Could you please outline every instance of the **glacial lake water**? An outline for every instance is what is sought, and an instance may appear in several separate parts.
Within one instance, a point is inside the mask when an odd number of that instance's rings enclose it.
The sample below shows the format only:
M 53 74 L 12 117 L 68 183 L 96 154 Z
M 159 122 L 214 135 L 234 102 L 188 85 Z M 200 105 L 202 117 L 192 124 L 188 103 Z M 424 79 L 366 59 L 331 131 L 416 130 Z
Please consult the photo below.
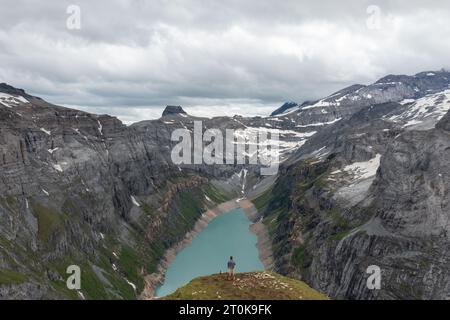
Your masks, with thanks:
M 236 263 L 235 272 L 245 272 L 263 270 L 264 268 L 259 258 L 258 250 L 256 246 L 257 238 L 249 229 L 251 222 L 246 215 L 241 209 L 234 209 L 223 214 L 213 219 L 193 240 L 191 244 L 181 250 L 176 256 L 167 270 L 164 284 L 156 289 L 155 295 L 160 297 L 172 293 L 178 288 L 186 284 L 191 280 L 199 276 L 228 271 L 226 265 L 230 255 L 232 255 Z

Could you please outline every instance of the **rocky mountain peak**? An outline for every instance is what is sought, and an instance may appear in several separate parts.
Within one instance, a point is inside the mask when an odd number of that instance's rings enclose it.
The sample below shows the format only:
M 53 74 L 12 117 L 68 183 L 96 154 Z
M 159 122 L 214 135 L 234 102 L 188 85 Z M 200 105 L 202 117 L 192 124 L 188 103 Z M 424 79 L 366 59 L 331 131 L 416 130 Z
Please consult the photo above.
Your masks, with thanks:
M 19 96 L 30 97 L 23 89 L 19 89 L 7 84 L 8 83 L 0 83 L 0 92 L 8 94 L 19 95 Z
M 179 115 L 180 114 L 187 115 L 187 114 L 183 109 L 181 106 L 177 106 L 167 105 L 162 114 L 163 118 L 165 116 Z
M 271 113 L 271 116 L 275 116 L 283 113 L 287 110 L 300 106 L 295 102 L 291 101 L 287 101 L 289 102 L 286 102 L 280 107 Z

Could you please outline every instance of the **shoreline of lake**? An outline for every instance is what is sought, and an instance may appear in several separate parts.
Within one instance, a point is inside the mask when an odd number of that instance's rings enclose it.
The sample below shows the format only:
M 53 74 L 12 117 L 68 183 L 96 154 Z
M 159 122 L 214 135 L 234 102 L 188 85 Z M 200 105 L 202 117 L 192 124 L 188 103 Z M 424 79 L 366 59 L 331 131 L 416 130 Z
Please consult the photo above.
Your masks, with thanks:
M 157 268 L 156 272 L 145 276 L 145 287 L 140 296 L 141 299 L 155 299 L 154 295 L 156 288 L 164 283 L 166 271 L 175 258 L 178 253 L 192 242 L 196 235 L 197 235 L 207 227 L 210 221 L 222 214 L 230 211 L 234 209 L 242 209 L 251 222 L 250 231 L 256 235 L 257 239 L 257 247 L 260 260 L 266 270 L 271 270 L 273 266 L 273 259 L 271 241 L 267 230 L 260 218 L 258 211 L 251 201 L 246 199 L 234 199 L 220 204 L 215 207 L 204 212 L 196 222 L 191 230 L 187 232 L 183 240 L 173 246 L 166 251 Z

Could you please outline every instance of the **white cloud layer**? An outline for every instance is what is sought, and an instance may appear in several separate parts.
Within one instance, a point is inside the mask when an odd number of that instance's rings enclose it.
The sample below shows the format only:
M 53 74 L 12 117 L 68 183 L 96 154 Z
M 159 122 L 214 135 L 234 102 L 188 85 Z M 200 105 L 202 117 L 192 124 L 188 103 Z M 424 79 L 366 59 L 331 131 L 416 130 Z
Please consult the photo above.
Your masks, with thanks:
M 33 2 L 22 0 L 3 0 L 0 15 L 0 81 L 23 88 L 52 102 L 67 105 L 76 105 L 93 112 L 115 114 L 127 122 L 158 116 L 165 104 L 180 104 L 193 113 L 212 115 L 236 113 L 248 115 L 269 113 L 285 100 L 302 101 L 321 97 L 352 83 L 369 83 L 389 73 L 402 73 L 411 74 L 425 70 L 434 70 L 449 66 L 450 44 L 450 3 L 441 1 L 376 1 L 380 15 L 367 14 L 367 9 L 374 1 L 267 1 L 263 0 L 237 1 L 170 1 L 166 0 L 60 1 Z M 78 4 L 81 10 L 81 30 L 66 29 L 67 8 L 71 4 Z M 378 17 L 378 29 L 369 28 L 366 21 Z

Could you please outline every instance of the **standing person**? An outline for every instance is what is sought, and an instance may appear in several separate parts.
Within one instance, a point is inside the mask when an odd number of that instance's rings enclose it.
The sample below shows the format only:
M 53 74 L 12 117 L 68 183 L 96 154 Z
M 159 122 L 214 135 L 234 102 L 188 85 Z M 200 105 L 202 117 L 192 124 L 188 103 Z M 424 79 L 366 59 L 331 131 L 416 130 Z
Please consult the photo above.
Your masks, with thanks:
M 230 256 L 230 258 L 227 264 L 228 270 L 228 280 L 235 280 L 234 270 L 236 263 L 234 261 L 232 256 Z

